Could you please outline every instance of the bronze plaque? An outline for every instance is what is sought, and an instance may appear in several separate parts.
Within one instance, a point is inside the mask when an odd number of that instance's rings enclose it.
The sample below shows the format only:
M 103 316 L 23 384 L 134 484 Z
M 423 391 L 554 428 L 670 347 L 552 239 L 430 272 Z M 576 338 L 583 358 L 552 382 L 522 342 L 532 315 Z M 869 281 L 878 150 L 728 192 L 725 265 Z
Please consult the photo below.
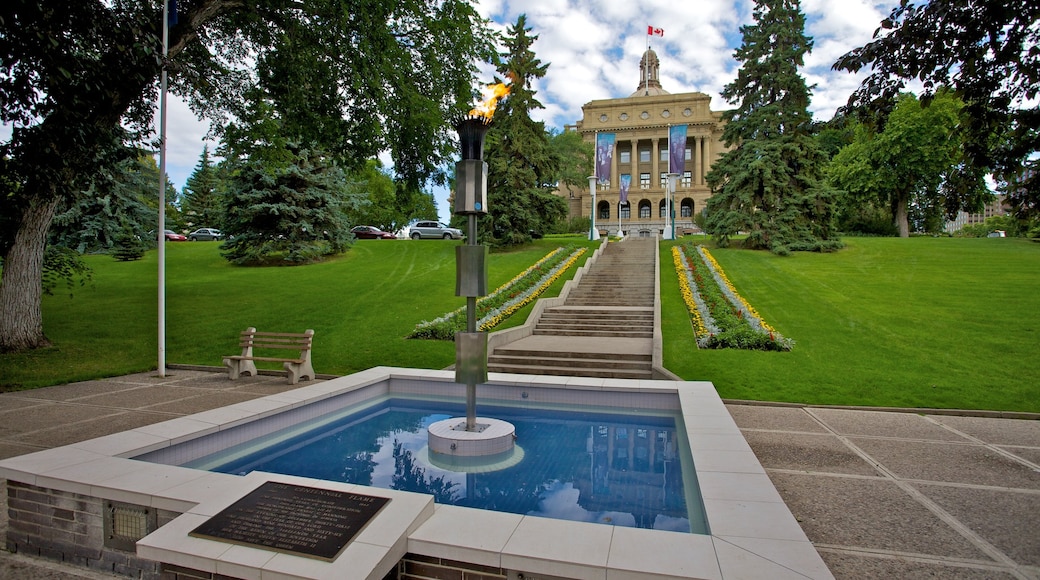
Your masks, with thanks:
M 332 561 L 390 499 L 385 498 L 277 482 L 267 482 L 211 518 L 191 532 L 192 536 L 258 547 L 325 560 Z

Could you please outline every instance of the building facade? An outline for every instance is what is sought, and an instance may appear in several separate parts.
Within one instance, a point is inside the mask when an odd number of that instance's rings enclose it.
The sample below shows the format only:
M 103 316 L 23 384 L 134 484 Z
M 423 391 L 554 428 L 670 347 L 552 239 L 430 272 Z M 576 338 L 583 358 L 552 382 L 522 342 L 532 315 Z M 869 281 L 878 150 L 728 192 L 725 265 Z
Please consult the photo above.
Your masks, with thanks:
M 673 226 L 668 206 L 669 132 L 672 125 L 687 124 L 687 132 L 684 167 L 677 177 L 672 205 L 674 209 L 674 231 L 677 236 L 699 231 L 694 224 L 694 215 L 703 209 L 711 192 L 704 178 L 717 158 L 727 150 L 722 141 L 723 113 L 710 110 L 710 96 L 700 92 L 671 94 L 662 88 L 659 78 L 659 59 L 654 51 L 648 49 L 639 63 L 640 78 L 637 90 L 630 97 L 591 101 L 583 106 L 583 118 L 568 130 L 578 130 L 585 141 L 594 144 L 598 133 L 611 133 L 616 135 L 609 181 L 598 186 L 594 197 L 588 189 L 570 188 L 559 193 L 568 197 L 570 217 L 595 217 L 594 222 L 601 235 L 669 236 Z M 620 204 L 620 182 L 625 175 L 630 182 L 626 204 Z

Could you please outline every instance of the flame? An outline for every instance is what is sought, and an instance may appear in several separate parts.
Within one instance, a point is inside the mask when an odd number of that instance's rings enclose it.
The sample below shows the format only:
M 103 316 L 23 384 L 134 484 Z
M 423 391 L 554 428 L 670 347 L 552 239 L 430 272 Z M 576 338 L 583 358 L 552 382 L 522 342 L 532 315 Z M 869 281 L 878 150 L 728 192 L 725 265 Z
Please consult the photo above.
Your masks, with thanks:
M 469 113 L 470 116 L 481 116 L 489 119 L 493 117 L 499 99 L 506 96 L 510 93 L 510 86 L 502 83 L 488 85 L 481 90 L 484 100 L 473 108 Z

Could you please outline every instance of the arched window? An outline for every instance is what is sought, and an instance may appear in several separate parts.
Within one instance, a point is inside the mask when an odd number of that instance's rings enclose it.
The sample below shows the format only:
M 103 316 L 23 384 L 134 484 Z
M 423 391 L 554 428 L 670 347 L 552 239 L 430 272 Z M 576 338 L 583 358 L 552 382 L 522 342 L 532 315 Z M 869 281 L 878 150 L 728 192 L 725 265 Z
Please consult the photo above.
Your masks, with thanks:
M 629 202 L 625 202 L 621 207 L 620 212 L 620 217 L 623 219 L 630 219 L 631 209 L 631 205 Z
M 651 205 L 649 201 L 644 199 L 639 202 L 639 219 L 649 219 L 651 216 Z
M 606 201 L 600 200 L 597 205 L 598 210 L 597 213 L 597 219 L 605 220 L 610 218 L 610 204 Z
M 667 200 L 661 199 L 659 206 L 659 217 L 663 219 L 668 217 L 667 208 Z
M 692 218 L 694 211 L 694 203 L 692 199 L 688 198 L 684 198 L 681 202 L 680 210 L 682 218 Z

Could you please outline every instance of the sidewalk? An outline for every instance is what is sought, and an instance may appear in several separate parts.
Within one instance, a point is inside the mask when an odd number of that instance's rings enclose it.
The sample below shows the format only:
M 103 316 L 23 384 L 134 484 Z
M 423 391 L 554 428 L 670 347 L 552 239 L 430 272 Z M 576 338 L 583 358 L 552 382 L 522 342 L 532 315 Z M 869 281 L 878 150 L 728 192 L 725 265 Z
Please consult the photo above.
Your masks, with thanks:
M 776 487 L 837 578 L 887 578 L 1040 579 L 1040 421 L 807 407 L 771 406 L 733 403 L 727 406 Z M 153 372 L 0 395 L 0 458 L 12 457 L 293 389 L 279 376 L 246 377 L 232 383 L 223 372 L 171 369 L 163 379 Z M 99 573 L 0 551 L 0 578 L 61 580 L 111 578 Z M 7 537 L 7 510 L 0 512 L 0 533 Z

